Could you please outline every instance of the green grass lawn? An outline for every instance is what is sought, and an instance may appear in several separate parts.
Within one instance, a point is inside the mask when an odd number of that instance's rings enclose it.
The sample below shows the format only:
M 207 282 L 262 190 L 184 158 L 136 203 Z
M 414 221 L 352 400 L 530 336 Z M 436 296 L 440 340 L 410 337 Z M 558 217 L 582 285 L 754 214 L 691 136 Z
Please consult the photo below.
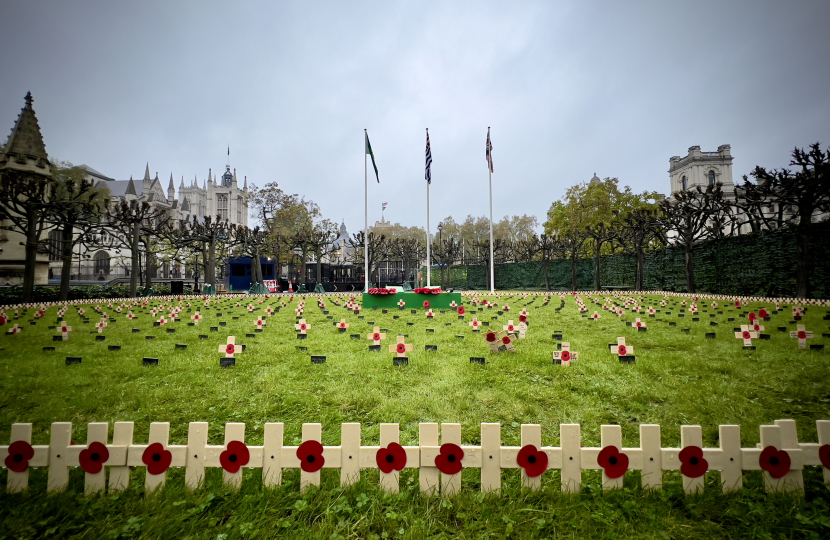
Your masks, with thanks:
M 246 422 L 246 444 L 261 445 L 265 422 L 285 422 L 285 445 L 299 445 L 303 422 L 321 422 L 324 445 L 338 445 L 342 422 L 361 422 L 363 445 L 378 444 L 380 422 L 399 423 L 401 444 L 418 445 L 418 422 L 461 422 L 463 444 L 479 443 L 481 422 L 501 422 L 503 445 L 520 445 L 520 424 L 542 424 L 543 445 L 559 445 L 559 423 L 580 423 L 583 446 L 599 446 L 601 424 L 620 424 L 625 446 L 639 446 L 639 423 L 660 423 L 664 448 L 680 446 L 680 425 L 701 424 L 705 448 L 718 446 L 718 424 L 740 424 L 743 448 L 759 443 L 759 426 L 785 417 L 797 420 L 799 441 L 817 442 L 815 420 L 830 418 L 830 351 L 798 350 L 789 305 L 763 323 L 770 340 L 754 340 L 756 351 L 746 351 L 733 328 L 746 323 L 744 312 L 774 305 L 756 302 L 738 310 L 723 300 L 716 310 L 701 300 L 697 323 L 689 312 L 681 319 L 675 299 L 654 318 L 628 311 L 621 319 L 586 300 L 589 311 L 600 310 L 600 321 L 583 319 L 569 295 L 561 312 L 558 295 L 549 304 L 515 295 L 498 301 L 512 309 L 498 316 L 497 307 L 474 314 L 498 330 L 526 307 L 530 324 L 526 339 L 515 341 L 516 353 L 491 354 L 483 338 L 467 326 L 474 313 L 465 296 L 466 321 L 448 310 L 427 321 L 423 310 L 365 310 L 358 316 L 326 299 L 330 320 L 316 307 L 316 296 L 308 296 L 304 318 L 313 325 L 306 340 L 296 339 L 294 302 L 271 317 L 265 330 L 252 337 L 255 318 L 280 299 L 266 299 L 252 315 L 244 308 L 251 299 L 220 299 L 208 309 L 197 299 L 181 313 L 181 321 L 154 328 L 149 309 L 161 302 L 153 299 L 133 322 L 101 303 L 102 310 L 115 318 L 100 335 L 93 328 L 100 316 L 86 305 L 87 324 L 71 306 L 64 317 L 73 329 L 67 342 L 52 342 L 57 307 L 31 326 L 32 309 L 20 317 L 21 334 L 0 336 L 0 444 L 8 444 L 12 422 L 33 423 L 33 444 L 48 444 L 50 422 L 72 421 L 74 442 L 85 443 L 87 422 L 135 421 L 134 443 L 146 442 L 150 421 L 170 422 L 170 444 L 186 444 L 189 421 L 210 421 L 209 444 L 223 444 L 225 422 Z M 339 470 L 323 469 L 321 489 L 300 493 L 298 471 L 286 470 L 281 489 L 263 489 L 260 469 L 246 470 L 241 494 L 223 489 L 220 470 L 209 470 L 204 488 L 192 493 L 184 490 L 184 470 L 169 470 L 166 488 L 156 496 L 143 497 L 144 468 L 136 469 L 126 492 L 91 498 L 83 497 L 83 471 L 73 470 L 67 493 L 46 497 L 46 469 L 32 470 L 28 493 L 7 495 L 5 468 L 0 475 L 0 538 L 59 537 L 98 538 L 238 538 L 242 537 L 355 538 L 492 537 L 817 538 L 830 536 L 830 496 L 818 467 L 805 468 L 806 499 L 764 494 L 761 473 L 745 472 L 745 489 L 722 496 L 717 473 L 709 473 L 704 494 L 683 495 L 679 473 L 665 472 L 662 492 L 641 491 L 637 472 L 628 472 L 622 492 L 601 493 L 599 472 L 585 471 L 580 495 L 561 494 L 556 470 L 545 472 L 540 492 L 522 491 L 518 470 L 504 471 L 502 497 L 480 495 L 478 470 L 464 470 L 461 494 L 450 499 L 426 498 L 418 494 L 417 471 L 405 470 L 401 476 L 401 494 L 392 496 L 379 491 L 377 471 L 364 471 L 360 484 L 339 489 Z M 816 334 L 808 343 L 830 345 L 826 308 L 812 306 L 800 322 Z M 553 331 L 560 331 L 580 358 L 569 367 L 552 365 Z M 247 346 L 232 368 L 220 368 L 218 348 L 229 334 Z M 408 366 L 394 367 L 388 347 L 402 333 L 413 346 Z M 624 365 L 608 351 L 619 336 L 635 347 L 636 363 Z M 374 324 L 388 330 L 381 352 L 369 352 L 366 335 Z M 637 315 L 649 325 L 645 334 L 625 325 Z M 639 305 L 659 309 L 660 296 L 647 296 Z M 352 326 L 343 335 L 331 325 L 343 317 Z M 198 306 L 204 318 L 195 328 L 186 326 Z M 143 367 L 142 357 L 158 357 L 159 366 Z M 65 366 L 66 356 L 82 356 L 82 364 Z M 311 364 L 310 355 L 326 355 L 325 364 Z M 486 365 L 470 364 L 472 356 L 486 357 Z M 437 352 L 425 351 L 425 345 L 437 345 Z

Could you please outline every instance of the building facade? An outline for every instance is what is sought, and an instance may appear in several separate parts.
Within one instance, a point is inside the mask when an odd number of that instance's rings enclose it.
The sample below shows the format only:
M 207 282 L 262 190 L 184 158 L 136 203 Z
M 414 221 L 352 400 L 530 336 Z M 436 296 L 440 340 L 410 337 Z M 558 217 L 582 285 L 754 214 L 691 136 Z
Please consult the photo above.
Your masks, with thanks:
M 732 163 L 731 146 L 727 144 L 719 146 L 716 152 L 702 152 L 699 146 L 693 146 L 689 148 L 687 156 L 683 157 L 675 156 L 671 157 L 669 173 L 670 179 L 670 193 L 672 194 L 699 186 L 704 189 L 709 185 L 721 183 L 724 195 L 730 198 L 734 198 L 735 187 L 732 176 Z

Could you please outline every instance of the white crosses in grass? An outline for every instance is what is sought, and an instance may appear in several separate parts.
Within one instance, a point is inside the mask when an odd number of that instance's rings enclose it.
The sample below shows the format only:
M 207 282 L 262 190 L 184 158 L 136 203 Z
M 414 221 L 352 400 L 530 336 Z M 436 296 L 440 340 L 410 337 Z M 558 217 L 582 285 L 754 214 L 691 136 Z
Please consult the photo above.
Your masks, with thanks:
M 578 353 L 570 350 L 570 342 L 561 342 L 561 351 L 553 351 L 553 360 L 557 360 L 561 361 L 561 365 L 565 367 L 569 367 L 571 360 L 578 360 Z
M 194 322 L 194 324 L 198 325 L 200 320 L 204 317 L 199 313 L 201 312 L 198 311 L 191 317 Z
M 262 316 L 258 316 L 256 321 L 254 321 L 254 325 L 259 329 L 263 329 L 266 325 L 266 321 Z
M 503 326 L 503 330 L 508 333 L 513 333 L 516 331 L 516 327 L 513 322 L 513 320 L 508 320 L 508 324 Z
M 646 328 L 646 323 L 641 321 L 641 319 L 639 318 L 635 318 L 635 322 L 633 326 L 639 329 L 640 328 Z
M 295 329 L 301 334 L 307 334 L 307 331 L 311 329 L 311 324 L 307 323 L 305 319 L 300 319 L 296 325 L 295 323 Z
M 744 346 L 752 346 L 752 339 L 756 339 L 759 337 L 758 333 L 753 330 L 752 331 L 748 325 L 740 325 L 741 331 L 739 332 L 735 332 L 735 337 L 738 339 L 743 339 Z
M 633 346 L 627 345 L 624 337 L 617 337 L 617 345 L 610 346 L 611 353 L 620 356 L 634 356 L 634 351 Z
M 97 330 L 98 328 L 98 333 L 102 333 L 104 328 L 108 325 L 107 324 L 106 321 L 102 319 L 99 323 L 96 324 Z
M 344 331 L 350 327 L 349 323 L 347 323 L 345 318 L 344 318 L 338 323 L 337 327 L 342 331 Z
M 595 311 L 591 318 L 596 321 L 597 319 L 598 321 L 601 317 L 597 311 Z
M 61 326 L 58 330 L 59 334 L 61 334 L 63 342 L 68 340 L 68 333 L 73 330 L 72 329 L 71 327 L 67 326 L 66 322 L 63 322 Z
M 225 345 L 218 345 L 218 352 L 224 352 L 226 358 L 234 358 L 236 354 L 242 354 L 242 347 L 235 344 L 235 336 L 228 336 L 227 340 Z
M 402 309 L 403 309 L 407 303 L 402 299 L 398 301 L 397 304 L 401 310 Z
M 367 335 L 367 339 L 373 342 L 372 345 L 380 345 L 382 340 L 386 340 L 386 333 L 380 332 L 380 327 L 374 326 L 372 332 Z
M 476 319 L 478 318 L 474 316 L 473 318 L 468 324 L 472 329 L 474 332 L 478 332 L 480 330 L 481 322 Z
M 389 346 L 389 352 L 396 353 L 396 357 L 405 357 L 407 352 L 411 352 L 414 348 L 412 344 L 405 344 L 405 337 L 399 334 L 396 339 L 396 343 Z
M 8 334 L 17 334 L 21 332 L 23 330 L 17 325 L 19 324 L 14 324 L 14 325 L 8 332 Z
M 813 338 L 814 334 L 812 331 L 806 331 L 805 325 L 797 325 L 797 331 L 790 332 L 790 338 L 798 338 L 798 349 L 806 349 L 807 342 L 805 341 L 808 339 Z
M 427 310 L 426 314 L 425 314 L 427 318 L 434 318 L 434 313 L 432 309 L 431 308 Z
M 525 322 L 521 321 L 516 327 L 518 336 L 521 339 L 525 339 L 527 330 L 528 330 L 528 326 Z

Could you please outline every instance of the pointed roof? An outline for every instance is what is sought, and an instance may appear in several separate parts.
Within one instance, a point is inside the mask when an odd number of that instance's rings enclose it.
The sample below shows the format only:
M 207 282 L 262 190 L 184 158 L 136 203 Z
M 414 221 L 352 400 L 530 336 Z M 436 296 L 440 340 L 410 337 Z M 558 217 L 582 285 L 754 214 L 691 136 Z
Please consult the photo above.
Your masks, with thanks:
M 247 176 L 245 176 L 244 179 L 244 185 L 243 190 L 246 191 L 248 190 L 247 180 Z
M 171 173 L 168 187 L 168 191 L 175 191 L 174 183 L 173 179 L 172 172 Z
M 25 105 L 22 109 L 12 129 L 8 140 L 0 155 L 0 168 L 16 169 L 46 175 L 51 175 L 51 168 L 38 122 L 33 109 L 33 99 L 29 91 L 25 97 Z
M 180 187 L 179 189 L 180 191 L 185 188 L 183 175 L 182 177 Z
M 144 180 L 145 182 L 149 182 L 151 180 L 150 176 L 149 167 L 149 163 L 147 162 L 145 171 Z
M 125 195 L 130 195 L 137 196 L 137 194 L 133 180 L 132 176 L 131 176 L 125 192 Z
M 181 211 L 184 212 L 190 212 L 190 206 L 189 201 L 187 198 L 183 198 L 183 201 L 181 205 Z

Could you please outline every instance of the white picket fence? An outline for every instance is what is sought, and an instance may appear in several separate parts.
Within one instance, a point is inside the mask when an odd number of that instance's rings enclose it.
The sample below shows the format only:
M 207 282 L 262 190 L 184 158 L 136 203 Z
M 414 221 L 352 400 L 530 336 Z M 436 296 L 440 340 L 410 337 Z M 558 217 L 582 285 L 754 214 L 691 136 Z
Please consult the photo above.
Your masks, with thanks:
M 463 454 L 461 464 L 464 469 L 480 469 L 482 492 L 494 492 L 501 488 L 502 469 L 520 469 L 518 454 L 523 447 L 531 445 L 548 456 L 547 470 L 561 471 L 561 489 L 565 492 L 578 492 L 581 488 L 583 470 L 602 470 L 603 489 L 622 488 L 624 477 L 610 478 L 598 461 L 601 449 L 612 445 L 629 458 L 628 470 L 640 470 L 643 488 L 660 489 L 664 471 L 681 470 L 681 451 L 688 447 L 700 447 L 709 472 L 718 470 L 724 492 L 742 488 L 742 471 L 762 470 L 760 458 L 763 449 L 770 446 L 787 454 L 791 462 L 790 471 L 778 479 L 764 471 L 766 491 L 803 492 L 802 469 L 808 465 L 821 466 L 824 454 L 824 483 L 830 483 L 830 420 L 817 420 L 818 443 L 799 443 L 794 420 L 777 420 L 774 425 L 760 426 L 760 444 L 753 448 L 741 448 L 739 425 L 719 425 L 719 448 L 702 448 L 702 427 L 695 425 L 681 426 L 681 448 L 662 448 L 660 425 L 640 424 L 640 447 L 624 447 L 620 425 L 602 425 L 601 430 L 601 447 L 582 448 L 580 424 L 560 424 L 560 447 L 541 447 L 542 429 L 537 423 L 521 425 L 521 446 L 501 446 L 501 424 L 481 423 L 481 445 L 474 446 L 461 445 L 461 424 L 441 423 L 433 423 L 421 423 L 419 427 L 419 446 L 403 446 L 406 457 L 405 468 L 419 469 L 420 490 L 427 495 L 453 495 L 461 490 L 461 474 L 440 473 L 436 460 L 444 444 L 459 445 Z M 220 457 L 232 441 L 245 442 L 245 423 L 225 424 L 225 446 L 208 446 L 208 422 L 190 422 L 186 446 L 169 444 L 169 423 L 151 422 L 147 444 L 133 443 L 133 422 L 115 422 L 110 444 L 108 423 L 88 423 L 87 445 L 71 445 L 72 424 L 67 422 L 52 423 L 49 444 L 27 446 L 33 451 L 23 471 L 7 470 L 7 492 L 18 492 L 28 487 L 30 468 L 48 467 L 48 492 L 61 491 L 68 486 L 70 468 L 81 466 L 81 454 L 96 442 L 106 446 L 108 458 L 98 473 L 85 472 L 85 494 L 90 495 L 105 491 L 115 492 L 128 487 L 131 467 L 145 467 L 145 452 L 152 443 L 160 443 L 171 456 L 169 467 L 185 467 L 185 484 L 193 490 L 202 485 L 206 468 L 223 468 Z M 398 424 L 380 424 L 380 446 L 362 446 L 360 423 L 343 423 L 341 427 L 341 441 L 339 446 L 322 446 L 323 468 L 340 469 L 340 483 L 344 486 L 358 482 L 362 469 L 378 469 L 377 452 L 400 440 Z M 262 482 L 266 487 L 280 486 L 283 469 L 301 469 L 301 489 L 320 485 L 320 471 L 310 472 L 303 470 L 297 446 L 284 446 L 284 423 L 267 423 L 264 427 L 264 445 L 247 447 L 251 459 L 243 467 L 262 469 Z M 12 424 L 11 442 L 24 441 L 17 449 L 31 444 L 32 424 Z M 399 471 L 380 472 L 380 486 L 385 491 L 394 493 L 399 491 Z M 302 441 L 322 441 L 322 424 L 310 423 L 302 425 Z M 166 472 L 152 474 L 146 471 L 145 490 L 151 492 L 166 483 Z M 705 476 L 693 478 L 683 475 L 683 487 L 688 494 L 703 489 Z M 242 485 L 242 468 L 235 472 L 224 471 L 224 484 L 237 489 Z M 18 469 L 26 455 L 10 455 L 8 446 L 0 446 L 0 457 Z M 532 477 L 522 468 L 522 485 L 534 490 L 540 488 L 544 475 Z

